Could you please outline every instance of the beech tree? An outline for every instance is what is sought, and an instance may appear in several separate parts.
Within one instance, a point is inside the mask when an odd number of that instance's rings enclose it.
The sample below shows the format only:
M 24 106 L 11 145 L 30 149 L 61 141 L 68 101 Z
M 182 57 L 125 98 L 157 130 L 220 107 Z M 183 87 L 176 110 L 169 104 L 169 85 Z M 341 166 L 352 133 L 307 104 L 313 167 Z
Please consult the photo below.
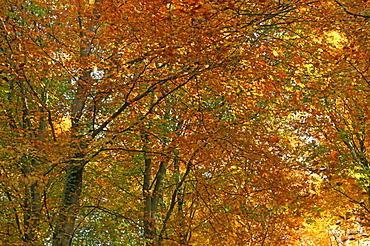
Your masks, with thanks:
M 278 242 L 287 245 L 302 245 L 302 241 L 328 243 L 336 234 L 314 237 L 315 225 L 334 226 L 338 216 L 356 211 L 356 216 L 366 221 L 368 208 L 368 184 L 366 148 L 367 89 L 368 83 L 367 5 L 359 1 L 158 1 L 108 1 L 104 0 L 86 1 L 0 1 L 1 37 L 0 48 L 1 106 L 1 225 L 2 243 L 6 245 L 240 245 L 274 245 Z

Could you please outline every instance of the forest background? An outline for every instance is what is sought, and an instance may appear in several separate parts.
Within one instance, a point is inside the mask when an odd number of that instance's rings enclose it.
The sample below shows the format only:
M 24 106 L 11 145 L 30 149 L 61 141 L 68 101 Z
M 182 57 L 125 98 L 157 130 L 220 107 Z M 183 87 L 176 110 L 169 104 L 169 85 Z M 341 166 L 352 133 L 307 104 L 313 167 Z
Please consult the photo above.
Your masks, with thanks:
M 0 245 L 361 245 L 370 244 L 368 229 L 370 225 L 370 164 L 368 159 L 370 111 L 370 45 L 369 38 L 370 2 L 365 0 L 142 0 L 22 0 L 0 0 Z

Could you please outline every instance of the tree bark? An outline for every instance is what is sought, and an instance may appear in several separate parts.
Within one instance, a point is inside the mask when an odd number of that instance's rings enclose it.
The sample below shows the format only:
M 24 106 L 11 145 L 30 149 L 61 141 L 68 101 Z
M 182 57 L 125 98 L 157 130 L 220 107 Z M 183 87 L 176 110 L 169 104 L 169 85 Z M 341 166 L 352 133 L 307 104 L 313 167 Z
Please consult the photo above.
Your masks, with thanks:
M 144 174 L 143 192 L 144 202 L 144 216 L 143 221 L 144 237 L 146 241 L 146 245 L 152 245 L 153 238 L 155 233 L 154 224 L 154 222 L 151 217 L 152 203 L 151 201 L 152 199 L 150 191 L 151 175 L 152 161 L 150 158 L 146 157 L 144 163 L 145 161 Z
M 33 177 L 29 169 L 25 174 L 25 178 L 29 180 L 30 184 L 25 186 L 25 198 L 23 207 L 24 213 L 24 241 L 29 245 L 37 245 L 37 232 L 39 228 L 39 223 L 41 212 L 41 198 L 39 190 L 39 185 L 37 179 L 37 177 Z M 35 160 L 30 160 L 34 167 L 36 162 Z
M 82 185 L 84 164 L 80 161 L 76 161 L 69 166 L 66 174 L 65 183 L 63 192 L 62 203 L 56 224 L 53 237 L 53 246 L 66 246 L 71 245 L 73 234 L 75 227 L 75 222 L 79 209 L 78 210 Z
M 144 181 L 143 187 L 144 205 L 144 216 L 143 220 L 144 228 L 144 236 L 147 245 L 154 245 L 154 240 L 156 233 L 156 218 L 158 209 L 159 199 L 162 194 L 162 187 L 163 183 L 166 173 L 166 166 L 165 162 L 161 162 L 156 175 L 154 187 L 152 191 L 151 190 L 152 176 L 151 178 L 152 164 L 152 159 L 148 158 L 145 158 Z

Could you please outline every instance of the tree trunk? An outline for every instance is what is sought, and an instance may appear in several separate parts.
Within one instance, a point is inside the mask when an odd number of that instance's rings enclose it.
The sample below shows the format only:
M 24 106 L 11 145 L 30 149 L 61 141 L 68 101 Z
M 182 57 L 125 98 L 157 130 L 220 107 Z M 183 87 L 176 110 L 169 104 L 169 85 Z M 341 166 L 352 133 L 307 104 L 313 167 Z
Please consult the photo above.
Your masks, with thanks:
M 154 222 L 151 217 L 151 210 L 152 210 L 151 206 L 152 202 L 151 201 L 152 199 L 150 191 L 151 177 L 152 160 L 149 158 L 145 158 L 144 177 L 143 189 L 144 205 L 144 215 L 143 222 L 144 236 L 147 245 L 152 245 L 153 239 L 155 233 Z
M 162 186 L 166 173 L 166 166 L 165 162 L 161 162 L 157 172 L 155 180 L 154 188 L 151 192 L 151 185 L 152 179 L 151 175 L 152 167 L 152 160 L 149 158 L 145 158 L 144 182 L 143 186 L 144 206 L 144 216 L 143 221 L 144 227 L 144 236 L 147 245 L 154 245 L 154 239 L 156 235 L 156 219 L 158 208 L 159 199 L 162 194 Z
M 74 162 L 68 168 L 65 179 L 66 181 L 63 192 L 62 203 L 56 224 L 53 237 L 53 246 L 66 246 L 71 245 L 72 240 L 75 227 L 75 222 L 78 211 L 80 197 L 82 185 L 84 164 L 79 161 Z
M 23 207 L 24 213 L 24 241 L 29 245 L 37 245 L 37 237 L 41 212 L 41 198 L 39 190 L 39 185 L 36 177 L 32 176 L 32 174 L 27 167 L 27 173 L 25 173 L 25 178 L 29 180 L 30 184 L 27 184 L 25 188 L 25 198 Z M 36 160 L 31 160 L 34 167 Z
M 53 235 L 53 246 L 64 246 L 71 245 L 75 228 L 75 221 L 79 211 L 79 204 L 82 186 L 84 168 L 87 162 L 83 159 L 86 155 L 83 153 L 78 153 L 66 168 L 65 184 L 63 188 L 62 201 Z M 86 24 L 86 31 L 80 31 L 80 38 L 81 43 L 80 50 L 81 65 L 83 72 L 76 84 L 77 84 L 76 92 L 71 107 L 72 135 L 76 137 L 80 137 L 79 129 L 81 125 L 80 121 L 84 113 L 85 104 L 88 99 L 90 88 L 91 85 L 87 82 L 92 79 L 90 75 L 91 69 L 87 59 L 93 54 L 93 40 L 97 30 L 100 13 L 99 15 L 102 0 L 96 0 L 94 3 L 94 9 L 93 14 Z M 79 18 L 79 23 L 81 30 L 83 30 L 84 21 Z M 80 145 L 83 149 L 85 147 Z

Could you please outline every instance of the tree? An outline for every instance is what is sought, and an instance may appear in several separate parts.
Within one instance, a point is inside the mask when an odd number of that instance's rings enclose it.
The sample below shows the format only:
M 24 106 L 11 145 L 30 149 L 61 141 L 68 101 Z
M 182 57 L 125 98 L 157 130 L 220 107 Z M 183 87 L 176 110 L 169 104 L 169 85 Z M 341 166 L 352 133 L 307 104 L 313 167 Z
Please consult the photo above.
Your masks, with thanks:
M 2 1 L 1 6 L 1 130 L 1 197 L 3 221 L 0 232 L 5 235 L 4 244 L 51 245 L 143 244 L 156 245 L 216 244 L 221 245 L 272 244 L 283 241 L 287 244 L 298 242 L 297 230 L 306 228 L 306 220 L 320 217 L 320 206 L 330 209 L 336 198 L 325 204 L 327 197 L 314 190 L 322 188 L 309 171 L 316 159 L 309 160 L 309 165 L 302 169 L 302 151 L 311 146 L 306 139 L 311 137 L 319 140 L 322 149 L 334 140 L 328 120 L 334 120 L 338 131 L 348 114 L 331 113 L 334 104 L 339 112 L 345 110 L 332 95 L 320 96 L 323 79 L 316 79 L 317 75 L 335 80 L 348 70 L 338 65 L 332 70 L 333 58 L 344 55 L 338 51 L 346 41 L 333 39 L 341 32 L 328 29 L 327 15 L 322 12 L 328 3 L 305 1 L 116 1 L 96 0 L 92 1 Z M 350 28 L 365 25 L 366 13 L 356 12 L 344 2 L 333 1 L 329 3 L 332 18 L 339 21 L 347 18 L 363 20 L 336 27 L 343 32 L 352 32 Z M 300 112 L 302 119 L 325 121 L 325 125 L 319 130 L 297 124 Z M 358 58 L 350 66 L 357 71 L 356 77 L 367 78 Z M 329 164 L 337 165 L 336 154 L 330 157 L 314 149 Z M 352 204 L 344 199 L 342 209 L 351 209 Z M 365 98 L 361 90 L 356 87 L 357 99 Z M 348 146 L 347 138 L 342 138 L 343 147 Z M 359 106 L 359 112 L 366 110 L 366 104 Z M 337 175 L 335 168 L 329 174 Z M 314 102 L 311 108 L 306 101 Z
M 350 201 L 353 208 L 347 208 L 341 211 L 335 209 L 331 217 L 338 221 L 344 221 L 341 226 L 351 218 L 361 225 L 359 229 L 352 223 L 351 234 L 363 235 L 359 231 L 367 229 L 368 195 L 366 182 L 367 156 L 366 152 L 367 144 L 367 127 L 366 118 L 367 104 L 366 94 L 368 65 L 366 61 L 368 57 L 367 46 L 364 42 L 367 36 L 362 31 L 368 24 L 366 14 L 367 4 L 356 1 L 333 1 L 325 13 L 315 13 L 315 18 L 319 16 L 326 17 L 331 26 L 320 25 L 304 38 L 303 42 L 297 43 L 297 51 L 311 53 L 310 59 L 300 66 L 295 73 L 302 78 L 298 88 L 294 83 L 289 89 L 295 93 L 294 87 L 298 89 L 300 96 L 295 102 L 301 117 L 293 127 L 303 133 L 306 139 L 312 138 L 305 145 L 303 164 L 310 171 L 320 175 L 325 182 L 325 187 L 330 190 L 331 196 L 337 197 L 333 201 L 346 202 Z M 340 236 L 336 236 L 345 242 L 349 238 L 356 239 L 345 232 Z M 325 203 L 330 204 L 331 200 Z

